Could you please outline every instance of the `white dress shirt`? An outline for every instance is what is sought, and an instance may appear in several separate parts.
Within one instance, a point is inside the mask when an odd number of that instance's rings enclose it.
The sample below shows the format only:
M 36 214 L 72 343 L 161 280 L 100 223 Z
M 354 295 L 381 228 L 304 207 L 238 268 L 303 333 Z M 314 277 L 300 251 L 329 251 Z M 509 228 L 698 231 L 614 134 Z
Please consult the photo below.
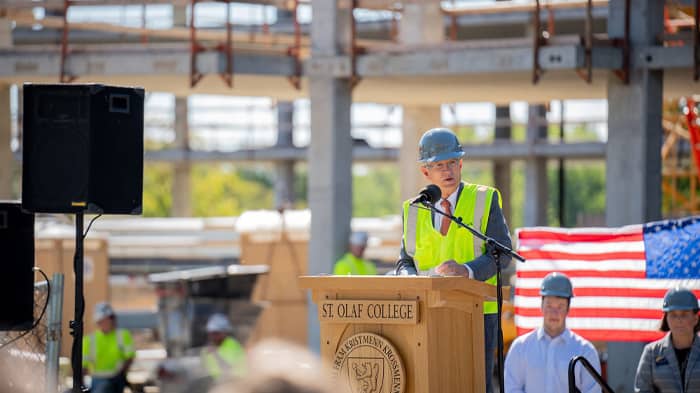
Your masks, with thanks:
M 600 373 L 600 363 L 596 349 L 591 343 L 567 329 L 559 336 L 552 338 L 545 333 L 544 329 L 540 328 L 517 338 L 512 344 L 507 355 L 505 363 L 505 393 L 568 393 L 568 370 L 569 362 L 574 356 L 582 355 L 591 363 L 598 373 Z M 575 368 L 576 384 L 582 393 L 601 393 L 600 387 L 579 362 Z

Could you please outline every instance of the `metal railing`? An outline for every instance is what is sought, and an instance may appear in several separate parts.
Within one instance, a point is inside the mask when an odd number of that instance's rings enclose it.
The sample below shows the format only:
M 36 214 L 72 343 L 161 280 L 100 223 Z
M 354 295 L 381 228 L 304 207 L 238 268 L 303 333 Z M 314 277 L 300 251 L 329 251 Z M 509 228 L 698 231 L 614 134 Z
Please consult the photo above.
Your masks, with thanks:
M 582 366 L 586 369 L 596 382 L 601 388 L 603 393 L 615 393 L 610 387 L 603 379 L 602 377 L 585 357 L 581 355 L 574 357 L 570 360 L 568 370 L 568 375 L 569 393 L 582 393 L 576 386 L 575 366 L 577 362 L 581 362 Z

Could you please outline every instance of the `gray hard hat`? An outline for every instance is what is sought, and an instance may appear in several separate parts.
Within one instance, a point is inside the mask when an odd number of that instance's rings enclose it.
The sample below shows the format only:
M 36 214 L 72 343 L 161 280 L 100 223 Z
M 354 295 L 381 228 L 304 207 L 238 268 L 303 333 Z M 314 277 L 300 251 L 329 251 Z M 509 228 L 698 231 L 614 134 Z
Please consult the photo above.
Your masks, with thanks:
M 424 133 L 419 142 L 419 162 L 426 163 L 448 160 L 463 157 L 465 154 L 460 144 L 456 135 L 450 130 L 446 128 L 433 128 Z
M 349 243 L 352 245 L 364 246 L 367 244 L 368 238 L 368 233 L 363 231 L 358 231 L 360 232 L 352 232 L 349 238 Z
M 662 309 L 663 312 L 667 312 L 677 310 L 698 310 L 698 299 L 692 291 L 684 288 L 676 287 L 668 291 L 664 297 Z
M 546 275 L 541 284 L 540 295 L 543 296 L 553 296 L 565 298 L 569 298 L 573 297 L 573 290 L 571 281 L 565 274 L 558 272 L 553 272 Z
M 93 321 L 98 322 L 104 319 L 115 315 L 114 311 L 110 304 L 106 302 L 101 302 L 96 304 L 94 309 L 93 316 Z
M 207 333 L 219 332 L 226 333 L 230 333 L 233 329 L 228 319 L 225 315 L 220 313 L 217 313 L 210 316 L 207 323 L 205 328 Z

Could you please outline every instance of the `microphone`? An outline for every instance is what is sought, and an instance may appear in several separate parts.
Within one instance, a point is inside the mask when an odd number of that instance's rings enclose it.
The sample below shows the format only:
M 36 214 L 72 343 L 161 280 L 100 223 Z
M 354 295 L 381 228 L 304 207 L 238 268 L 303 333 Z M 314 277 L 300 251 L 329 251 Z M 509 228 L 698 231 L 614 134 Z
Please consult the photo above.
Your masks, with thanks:
M 442 194 L 440 188 L 434 184 L 430 184 L 422 189 L 416 197 L 410 201 L 410 204 L 427 203 L 432 204 L 436 202 L 441 198 Z

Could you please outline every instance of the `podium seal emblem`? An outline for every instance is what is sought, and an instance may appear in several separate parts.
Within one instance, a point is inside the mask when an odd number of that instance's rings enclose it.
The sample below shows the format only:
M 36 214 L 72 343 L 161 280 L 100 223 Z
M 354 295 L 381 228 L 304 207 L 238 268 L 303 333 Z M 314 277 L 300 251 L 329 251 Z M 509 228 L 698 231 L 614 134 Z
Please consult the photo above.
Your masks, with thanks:
M 404 393 L 406 381 L 403 362 L 397 350 L 385 337 L 372 333 L 360 333 L 347 338 L 339 347 L 335 354 L 333 365 L 335 376 L 340 383 L 347 387 L 346 391 L 354 393 Z

